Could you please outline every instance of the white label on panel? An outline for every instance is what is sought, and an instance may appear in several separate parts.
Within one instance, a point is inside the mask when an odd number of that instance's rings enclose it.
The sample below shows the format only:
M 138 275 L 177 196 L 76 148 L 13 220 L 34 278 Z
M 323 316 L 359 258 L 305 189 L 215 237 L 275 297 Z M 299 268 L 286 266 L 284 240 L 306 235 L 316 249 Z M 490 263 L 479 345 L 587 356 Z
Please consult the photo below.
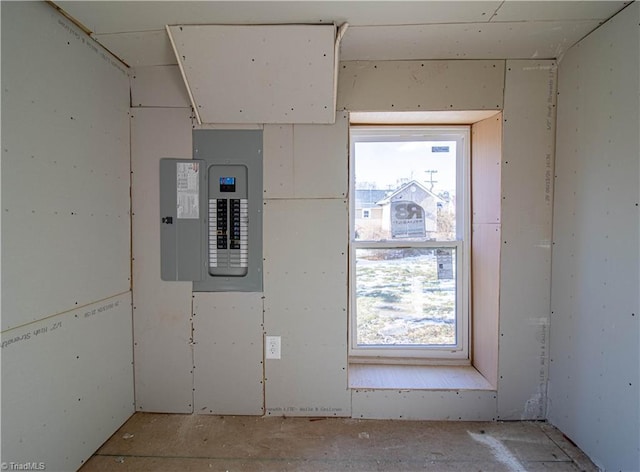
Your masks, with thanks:
M 195 219 L 199 218 L 199 162 L 187 163 L 177 162 L 176 178 L 177 200 L 177 219 Z

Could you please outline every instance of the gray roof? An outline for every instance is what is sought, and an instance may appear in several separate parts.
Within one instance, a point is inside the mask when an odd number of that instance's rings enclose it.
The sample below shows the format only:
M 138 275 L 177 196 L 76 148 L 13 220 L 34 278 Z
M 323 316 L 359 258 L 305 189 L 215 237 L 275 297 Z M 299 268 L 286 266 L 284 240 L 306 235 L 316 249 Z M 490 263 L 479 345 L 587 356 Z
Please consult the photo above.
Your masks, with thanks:
M 444 200 L 440 197 L 427 189 L 423 184 L 415 180 L 413 180 L 404 184 L 394 191 L 386 194 L 384 198 L 376 202 L 379 205 L 383 205 L 389 203 L 394 196 L 402 192 L 407 188 L 413 185 L 419 186 L 422 190 L 437 200 L 435 201 L 443 202 Z
M 355 197 L 356 207 L 361 208 L 368 208 L 376 206 L 377 202 L 385 198 L 390 191 L 389 190 L 371 189 L 355 189 Z

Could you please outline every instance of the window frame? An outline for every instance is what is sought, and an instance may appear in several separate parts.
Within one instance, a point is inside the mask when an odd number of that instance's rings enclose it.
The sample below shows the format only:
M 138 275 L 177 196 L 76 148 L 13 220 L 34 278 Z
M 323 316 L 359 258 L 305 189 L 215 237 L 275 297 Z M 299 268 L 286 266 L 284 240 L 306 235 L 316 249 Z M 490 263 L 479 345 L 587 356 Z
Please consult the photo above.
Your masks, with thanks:
M 438 125 L 392 125 L 372 126 L 351 124 L 349 130 L 349 312 L 349 357 L 351 362 L 436 363 L 470 365 L 470 309 L 470 254 L 471 216 L 470 212 L 471 190 L 470 186 L 471 126 L 467 125 L 442 126 Z M 356 142 L 417 141 L 456 141 L 456 239 L 452 241 L 364 241 L 355 239 L 355 146 Z M 418 345 L 414 346 L 404 345 L 397 346 L 387 345 L 357 346 L 356 249 L 367 249 L 402 248 L 403 247 L 428 248 L 456 247 L 456 296 L 456 346 Z

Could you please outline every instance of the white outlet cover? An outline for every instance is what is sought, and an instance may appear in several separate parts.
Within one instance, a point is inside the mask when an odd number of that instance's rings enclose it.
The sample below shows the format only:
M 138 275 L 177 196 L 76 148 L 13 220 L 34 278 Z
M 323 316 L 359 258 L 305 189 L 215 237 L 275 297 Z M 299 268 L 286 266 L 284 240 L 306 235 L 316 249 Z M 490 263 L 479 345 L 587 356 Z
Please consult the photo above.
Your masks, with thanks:
M 281 359 L 281 336 L 265 336 L 265 359 Z

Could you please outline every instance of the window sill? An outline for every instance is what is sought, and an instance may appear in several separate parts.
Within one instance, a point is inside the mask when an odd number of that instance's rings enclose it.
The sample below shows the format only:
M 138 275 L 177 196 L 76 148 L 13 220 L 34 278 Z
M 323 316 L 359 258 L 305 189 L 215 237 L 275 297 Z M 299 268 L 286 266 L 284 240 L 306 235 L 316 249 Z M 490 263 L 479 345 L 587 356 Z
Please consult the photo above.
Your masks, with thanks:
M 415 390 L 496 390 L 473 366 L 436 366 L 426 365 L 420 366 L 410 365 L 357 364 L 353 363 L 349 365 L 349 388 L 354 389 L 392 389 Z

